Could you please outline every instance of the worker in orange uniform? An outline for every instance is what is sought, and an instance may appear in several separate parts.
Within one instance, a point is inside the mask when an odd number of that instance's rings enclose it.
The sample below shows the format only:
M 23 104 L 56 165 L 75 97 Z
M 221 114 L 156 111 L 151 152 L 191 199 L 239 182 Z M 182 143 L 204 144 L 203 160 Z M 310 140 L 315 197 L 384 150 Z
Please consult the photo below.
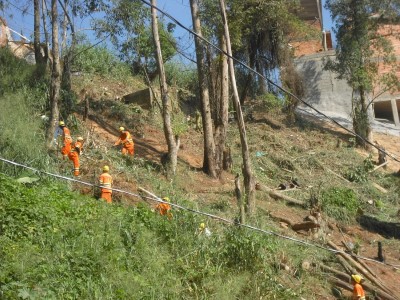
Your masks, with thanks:
M 361 281 L 364 279 L 359 275 L 353 275 L 355 274 L 351 275 L 352 281 L 354 287 L 353 290 L 353 300 L 365 300 L 365 293 L 363 288 L 361 284 Z
M 109 173 L 109 165 L 108 167 L 107 165 L 103 167 L 103 172 L 100 177 L 99 179 L 101 190 L 101 196 L 100 198 L 104 199 L 108 203 L 112 203 L 112 189 L 111 191 L 113 180 L 110 174 Z
M 120 127 L 119 129 L 120 135 L 119 139 L 114 145 L 116 146 L 120 144 L 124 145 L 123 146 L 122 150 L 122 154 L 125 155 L 128 153 L 132 156 L 134 155 L 134 143 L 131 135 L 124 127 Z
M 80 165 L 79 158 L 83 150 L 83 144 L 84 142 L 82 137 L 78 137 L 71 150 L 68 155 L 68 157 L 72 162 L 73 160 L 74 168 L 74 176 L 79 176 L 80 174 Z
M 58 136 L 61 135 L 63 140 L 63 146 L 61 150 L 62 156 L 63 154 L 63 159 L 66 159 L 71 150 L 72 139 L 71 136 L 70 131 L 66 126 L 64 122 L 65 121 L 59 121 L 59 127 L 56 132 L 55 134 L 55 138 L 56 140 Z
M 165 197 L 161 199 L 165 201 L 166 202 L 160 202 L 156 207 L 156 209 L 160 215 L 165 216 L 167 216 L 170 221 L 173 217 L 173 216 L 171 212 L 171 205 L 169 204 L 170 200 L 168 197 Z

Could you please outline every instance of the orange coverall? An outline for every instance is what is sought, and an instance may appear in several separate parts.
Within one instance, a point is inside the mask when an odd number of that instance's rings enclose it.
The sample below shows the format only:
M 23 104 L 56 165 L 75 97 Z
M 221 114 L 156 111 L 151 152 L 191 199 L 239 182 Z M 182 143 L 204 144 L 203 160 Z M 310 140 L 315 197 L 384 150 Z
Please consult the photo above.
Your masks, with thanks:
M 112 187 L 112 183 L 113 181 L 111 175 L 107 172 L 105 172 L 101 174 L 99 181 L 100 181 L 101 191 L 101 198 L 105 199 L 107 203 L 111 203 L 112 201 L 112 191 L 110 188 Z
M 79 141 L 78 141 L 74 144 L 74 148 L 68 153 L 68 158 L 73 162 L 74 166 L 74 176 L 79 176 L 80 174 L 80 166 L 79 157 L 83 148 L 83 142 Z
M 71 136 L 70 131 L 67 127 L 63 126 L 62 128 L 63 132 L 62 136 L 63 140 L 63 146 L 61 150 L 62 156 L 63 154 L 63 159 L 66 159 L 71 150 L 72 139 Z
M 131 134 L 126 130 L 125 130 L 121 132 L 119 139 L 115 144 L 116 145 L 118 145 L 122 143 L 123 147 L 122 150 L 122 154 L 125 155 L 128 153 L 132 156 L 134 155 L 134 143 Z
M 353 295 L 353 299 L 356 300 L 365 300 L 365 293 L 361 284 L 357 283 L 354 284 Z
M 167 219 L 172 219 L 173 216 L 171 212 L 170 213 L 171 207 L 169 204 L 165 203 L 160 203 L 156 206 L 156 210 L 160 213 L 159 214 L 163 216 L 165 215 L 169 218 Z

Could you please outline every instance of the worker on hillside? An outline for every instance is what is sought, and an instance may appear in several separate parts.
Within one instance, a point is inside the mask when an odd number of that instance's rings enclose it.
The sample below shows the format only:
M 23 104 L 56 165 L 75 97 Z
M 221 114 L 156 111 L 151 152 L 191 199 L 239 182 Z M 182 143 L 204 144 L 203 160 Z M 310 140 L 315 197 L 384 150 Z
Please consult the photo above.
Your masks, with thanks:
M 103 172 L 101 175 L 99 180 L 101 189 L 101 196 L 100 198 L 104 199 L 108 203 L 112 203 L 112 189 L 111 191 L 113 180 L 110 174 L 109 173 L 109 165 L 108 167 L 107 165 L 103 167 Z
M 353 291 L 353 300 L 365 300 L 365 293 L 363 288 L 361 284 L 361 282 L 363 279 L 360 275 L 356 274 L 357 275 L 352 274 L 354 275 L 351 275 L 353 286 L 354 286 Z
M 165 216 L 167 216 L 170 221 L 173 217 L 172 212 L 171 214 L 171 210 L 170 199 L 167 197 L 163 197 L 162 200 L 166 201 L 164 202 L 160 202 L 156 207 L 156 209 L 160 215 Z
M 120 135 L 119 139 L 114 145 L 116 146 L 120 144 L 124 145 L 123 146 L 122 150 L 122 154 L 125 155 L 128 153 L 132 156 L 134 155 L 134 143 L 131 135 L 124 127 L 120 127 L 119 129 Z
M 63 146 L 61 150 L 62 156 L 63 154 L 63 159 L 66 159 L 71 150 L 72 139 L 71 136 L 70 131 L 66 126 L 64 122 L 65 121 L 59 121 L 59 126 L 56 131 L 55 134 L 55 141 L 61 134 L 63 141 Z
M 84 142 L 82 137 L 78 137 L 71 150 L 68 155 L 68 158 L 73 162 L 74 166 L 74 176 L 79 176 L 80 174 L 80 165 L 79 158 L 83 150 L 83 144 Z

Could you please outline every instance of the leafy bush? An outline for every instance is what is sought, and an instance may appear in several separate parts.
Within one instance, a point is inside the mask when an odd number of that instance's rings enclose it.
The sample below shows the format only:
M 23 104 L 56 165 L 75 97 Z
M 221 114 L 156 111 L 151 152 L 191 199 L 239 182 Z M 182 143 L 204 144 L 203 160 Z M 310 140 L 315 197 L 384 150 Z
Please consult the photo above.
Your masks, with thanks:
M 368 181 L 368 172 L 374 168 L 371 155 L 369 157 L 364 160 L 362 165 L 349 170 L 347 172 L 345 176 L 349 181 L 354 182 L 364 182 Z
M 322 192 L 321 199 L 322 208 L 329 216 L 333 217 L 338 220 L 346 221 L 350 221 L 351 218 L 355 216 L 358 209 L 360 205 L 359 201 L 356 195 L 353 190 L 346 188 L 330 188 L 329 190 Z
M 116 56 L 111 53 L 106 47 L 92 47 L 88 44 L 84 44 L 76 47 L 75 52 L 76 50 L 77 55 L 73 62 L 73 69 L 79 71 L 90 73 L 96 73 L 105 76 L 112 76 L 116 78 L 121 78 L 126 77 L 131 75 L 130 69 L 128 65 L 118 60 Z
M 267 109 L 273 109 L 282 108 L 284 104 L 284 100 L 280 99 L 275 95 L 271 93 L 265 93 L 265 94 L 258 96 L 257 99 L 262 101 L 262 102 Z
M 35 69 L 35 66 L 30 65 L 24 60 L 16 58 L 12 52 L 7 48 L 0 48 L 0 96 L 4 95 L 4 93 L 17 91 L 17 90 L 27 86 L 32 76 Z

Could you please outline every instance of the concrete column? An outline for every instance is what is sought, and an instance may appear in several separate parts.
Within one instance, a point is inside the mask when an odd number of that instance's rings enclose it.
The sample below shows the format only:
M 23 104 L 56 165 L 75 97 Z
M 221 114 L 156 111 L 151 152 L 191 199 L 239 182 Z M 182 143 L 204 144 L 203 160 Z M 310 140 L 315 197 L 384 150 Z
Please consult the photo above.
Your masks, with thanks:
M 394 122 L 397 127 L 400 127 L 399 113 L 398 110 L 397 106 L 396 99 L 392 99 L 391 102 L 392 111 L 393 117 Z

